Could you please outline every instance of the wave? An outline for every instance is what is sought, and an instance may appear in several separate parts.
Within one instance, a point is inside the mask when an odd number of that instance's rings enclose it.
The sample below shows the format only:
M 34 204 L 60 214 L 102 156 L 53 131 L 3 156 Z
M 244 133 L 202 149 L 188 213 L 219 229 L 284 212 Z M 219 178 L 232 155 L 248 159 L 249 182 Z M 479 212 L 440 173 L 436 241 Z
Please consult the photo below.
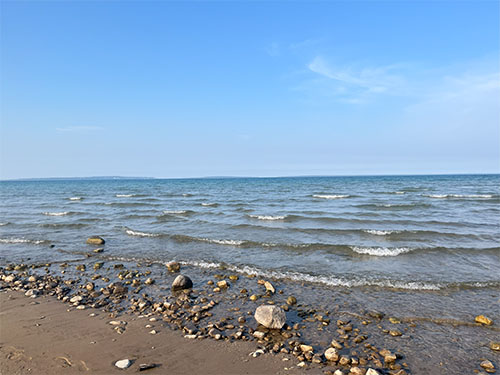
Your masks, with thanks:
M 193 195 L 194 194 L 187 193 L 183 193 L 182 196 L 185 197 L 192 197 Z
M 371 204 L 361 204 L 355 205 L 355 207 L 364 209 L 375 210 L 409 210 L 414 209 L 431 207 L 431 205 L 427 203 L 419 203 L 409 204 L 411 203 L 403 204 L 396 204 L 388 203 L 386 204 L 375 203 Z
M 45 240 L 33 240 L 21 238 L 0 238 L 0 243 L 9 244 L 33 244 L 37 245 L 42 244 L 46 244 L 50 242 L 51 241 Z
M 2 222 L 1 221 L 0 226 L 5 226 L 10 224 L 10 222 Z
M 68 198 L 70 201 L 78 201 L 84 199 L 81 197 L 72 197 Z
M 388 235 L 395 233 L 399 233 L 402 231 L 390 230 L 363 230 L 363 232 L 370 234 L 377 235 L 381 236 Z
M 154 233 L 150 233 L 146 232 L 136 231 L 130 229 L 126 229 L 126 231 L 125 231 L 128 235 L 140 237 L 160 237 L 161 235 L 162 234 Z
M 89 224 L 83 223 L 42 223 L 44 224 L 39 224 L 39 227 L 46 228 L 55 228 L 53 229 L 60 228 L 66 228 L 73 229 L 84 228 L 89 226 Z
M 394 248 L 374 247 L 362 247 L 354 246 L 350 248 L 355 252 L 359 254 L 375 256 L 396 256 L 416 250 L 411 248 L 403 247 L 398 248 L 398 247 Z
M 69 210 L 64 212 L 43 212 L 43 215 L 50 216 L 64 216 L 70 214 Z
M 131 194 L 117 194 L 114 196 L 119 197 L 132 197 L 135 195 Z
M 159 206 L 159 204 L 157 203 L 137 202 L 108 202 L 104 203 L 94 203 L 97 205 L 101 205 L 117 207 L 150 207 Z
M 494 197 L 492 194 L 429 194 L 423 196 L 436 199 L 456 198 L 461 199 L 459 198 L 466 199 L 490 199 Z
M 347 198 L 351 196 L 349 195 L 337 195 L 319 194 L 313 194 L 312 196 L 313 198 L 328 199 L 338 199 Z
M 163 214 L 172 215 L 181 215 L 193 213 L 193 211 L 189 210 L 165 210 L 164 209 Z
M 274 216 L 268 215 L 247 215 L 251 218 L 255 218 L 255 219 L 271 221 L 280 220 L 284 220 L 286 217 L 286 215 L 278 215 Z
M 398 195 L 402 195 L 406 193 L 406 191 L 372 191 L 369 193 L 377 194 L 381 194 Z
M 220 205 L 217 203 L 208 203 L 204 202 L 200 204 L 202 205 L 200 206 L 203 206 L 216 207 Z

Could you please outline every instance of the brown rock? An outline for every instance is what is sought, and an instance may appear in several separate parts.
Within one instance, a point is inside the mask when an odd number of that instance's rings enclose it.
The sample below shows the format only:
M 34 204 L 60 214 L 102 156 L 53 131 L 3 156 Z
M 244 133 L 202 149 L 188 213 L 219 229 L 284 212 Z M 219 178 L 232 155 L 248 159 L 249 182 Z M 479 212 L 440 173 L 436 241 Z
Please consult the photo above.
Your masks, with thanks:
M 87 244 L 100 245 L 104 244 L 105 242 L 106 241 L 102 238 L 98 236 L 91 236 L 93 237 L 89 237 L 86 242 Z

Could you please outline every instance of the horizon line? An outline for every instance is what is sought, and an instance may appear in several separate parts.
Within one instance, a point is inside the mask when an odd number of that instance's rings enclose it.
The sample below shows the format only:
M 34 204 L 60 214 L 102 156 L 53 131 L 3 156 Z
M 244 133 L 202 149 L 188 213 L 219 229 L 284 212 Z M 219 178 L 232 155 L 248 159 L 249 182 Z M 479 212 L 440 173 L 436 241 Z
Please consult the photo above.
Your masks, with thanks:
M 113 180 L 111 179 L 122 180 L 130 179 L 139 180 L 172 180 L 195 179 L 251 179 L 249 178 L 262 179 L 291 178 L 307 178 L 330 177 L 392 177 L 431 176 L 466 176 L 489 175 L 500 175 L 500 172 L 488 172 L 484 173 L 468 172 L 462 173 L 427 173 L 407 174 L 403 173 L 399 174 L 337 174 L 330 175 L 326 174 L 310 175 L 288 175 L 266 176 L 233 176 L 229 175 L 213 176 L 176 177 L 163 177 L 141 176 L 85 176 L 47 177 L 27 177 L 0 179 L 0 181 L 26 181 L 49 180 Z

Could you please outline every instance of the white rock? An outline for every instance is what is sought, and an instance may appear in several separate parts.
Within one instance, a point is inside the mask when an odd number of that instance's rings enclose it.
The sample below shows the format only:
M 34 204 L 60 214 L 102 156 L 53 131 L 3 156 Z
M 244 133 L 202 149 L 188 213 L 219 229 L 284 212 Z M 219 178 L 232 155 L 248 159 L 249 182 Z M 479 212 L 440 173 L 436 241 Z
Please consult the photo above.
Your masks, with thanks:
M 281 329 L 286 322 L 286 315 L 283 309 L 277 306 L 271 305 L 266 305 L 260 306 L 256 309 L 254 316 L 257 322 L 262 325 L 268 328 L 275 329 Z
M 12 282 L 16 280 L 16 276 L 11 274 L 12 275 L 9 275 L 5 277 L 4 278 L 5 281 L 8 282 Z
M 124 321 L 110 321 L 111 322 L 107 323 L 114 326 L 125 325 L 128 323 Z
M 73 296 L 70 300 L 71 303 L 74 303 L 82 301 L 83 297 L 78 295 L 77 296 Z
M 369 368 L 365 374 L 366 375 L 379 375 L 381 374 L 377 371 L 371 368 Z
M 84 310 L 85 308 L 85 306 L 84 305 L 80 305 L 75 308 L 79 310 Z
M 344 375 L 344 373 L 340 370 L 336 370 L 334 373 L 334 375 Z
M 157 331 L 153 329 L 153 331 L 152 329 L 149 333 L 153 335 L 157 334 Z
M 339 357 L 338 351 L 334 348 L 328 348 L 325 352 L 324 354 L 325 358 L 329 361 L 337 361 Z
M 122 359 L 124 360 L 120 360 L 116 362 L 115 361 L 115 366 L 121 369 L 125 369 L 129 367 L 132 363 L 129 359 Z

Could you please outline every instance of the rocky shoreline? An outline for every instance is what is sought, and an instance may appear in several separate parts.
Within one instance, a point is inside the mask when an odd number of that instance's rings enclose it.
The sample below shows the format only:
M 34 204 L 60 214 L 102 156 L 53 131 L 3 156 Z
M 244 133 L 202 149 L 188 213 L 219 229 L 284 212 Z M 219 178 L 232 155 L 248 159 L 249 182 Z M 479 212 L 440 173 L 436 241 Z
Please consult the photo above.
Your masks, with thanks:
M 27 297 L 36 298 L 41 295 L 52 296 L 67 304 L 69 310 L 99 309 L 109 315 L 109 327 L 118 335 L 126 334 L 128 324 L 119 317 L 129 314 L 148 318 L 149 322 L 145 327 L 151 336 L 159 333 L 154 323 L 163 325 L 177 331 L 186 339 L 199 340 L 205 339 L 230 342 L 249 341 L 256 345 L 250 356 L 257 357 L 266 353 L 283 354 L 300 369 L 320 371 L 328 375 L 394 375 L 417 374 L 403 349 L 418 325 L 416 321 L 405 321 L 378 311 L 342 311 L 342 304 L 333 304 L 329 310 L 314 307 L 304 304 L 287 290 L 287 285 L 274 280 L 260 279 L 252 275 L 237 275 L 223 269 L 208 271 L 201 278 L 188 275 L 190 269 L 177 262 L 166 263 L 161 272 L 151 270 L 151 264 L 128 264 L 93 259 L 104 250 L 97 248 L 87 252 L 85 260 L 55 264 L 13 264 L 0 268 L 1 289 L 22 291 Z M 474 370 L 479 374 L 495 372 L 500 345 L 497 341 L 489 342 L 491 357 L 474 359 Z M 470 321 L 470 326 L 497 329 L 492 320 L 484 315 Z M 100 246 L 104 240 L 92 236 L 87 243 Z M 117 362 L 125 359 L 117 358 L 116 367 L 127 368 L 127 362 Z M 146 362 L 142 371 L 153 369 Z

